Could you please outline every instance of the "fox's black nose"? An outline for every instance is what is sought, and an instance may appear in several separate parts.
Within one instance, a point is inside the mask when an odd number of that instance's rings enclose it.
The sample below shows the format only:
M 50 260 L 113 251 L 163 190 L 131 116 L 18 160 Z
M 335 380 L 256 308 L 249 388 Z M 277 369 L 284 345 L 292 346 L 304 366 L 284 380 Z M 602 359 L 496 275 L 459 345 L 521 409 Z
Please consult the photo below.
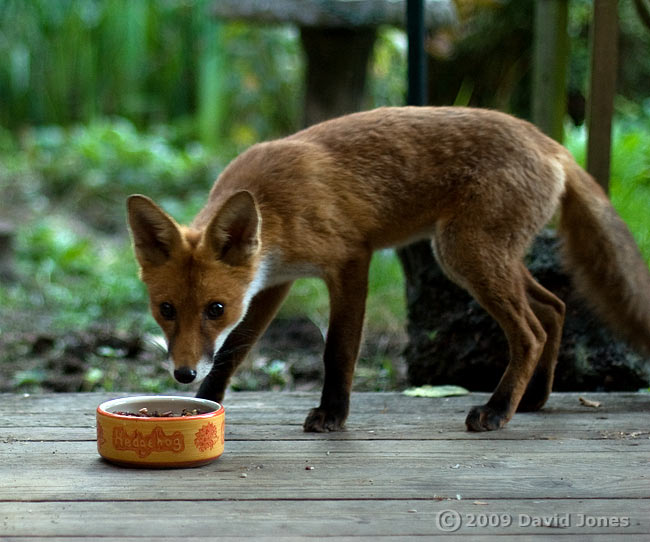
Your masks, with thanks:
M 192 369 L 188 367 L 182 367 L 174 370 L 174 376 L 177 381 L 184 384 L 191 383 L 196 378 L 197 374 L 196 370 Z

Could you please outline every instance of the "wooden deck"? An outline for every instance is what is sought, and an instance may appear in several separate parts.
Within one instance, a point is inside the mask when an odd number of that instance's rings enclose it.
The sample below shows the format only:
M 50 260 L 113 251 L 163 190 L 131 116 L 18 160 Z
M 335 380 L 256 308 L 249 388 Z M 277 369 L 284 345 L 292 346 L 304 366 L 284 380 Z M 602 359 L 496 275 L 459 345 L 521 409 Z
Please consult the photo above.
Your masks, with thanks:
M 544 412 L 517 415 L 507 428 L 497 433 L 471 434 L 464 430 L 464 416 L 470 405 L 485 401 L 486 394 L 442 399 L 412 398 L 395 393 L 355 393 L 347 432 L 323 435 L 305 434 L 300 427 L 307 410 L 318 401 L 314 393 L 233 393 L 225 400 L 227 419 L 226 451 L 220 459 L 204 467 L 178 470 L 141 470 L 116 467 L 101 460 L 96 452 L 94 408 L 102 401 L 118 394 L 0 395 L 0 540 L 136 540 L 297 539 L 333 537 L 344 540 L 402 539 L 456 535 L 460 539 L 554 539 L 559 535 L 576 535 L 577 539 L 609 541 L 624 535 L 633 540 L 650 540 L 650 394 L 582 394 L 603 404 L 598 409 L 581 405 L 576 394 L 553 394 Z

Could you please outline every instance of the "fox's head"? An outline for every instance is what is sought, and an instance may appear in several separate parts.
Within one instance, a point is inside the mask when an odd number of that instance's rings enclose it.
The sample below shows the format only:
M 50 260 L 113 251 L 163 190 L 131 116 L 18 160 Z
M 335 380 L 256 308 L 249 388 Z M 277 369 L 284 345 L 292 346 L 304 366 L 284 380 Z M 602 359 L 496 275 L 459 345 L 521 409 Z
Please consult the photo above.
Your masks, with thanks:
M 165 334 L 175 377 L 179 382 L 188 383 L 198 377 L 205 378 L 211 367 L 214 355 L 219 349 L 232 329 L 241 321 L 247 310 L 259 264 L 260 240 L 260 215 L 256 204 L 250 192 L 243 191 L 235 194 L 220 207 L 205 227 L 199 230 L 181 226 L 147 197 L 134 194 L 127 199 L 128 221 L 132 235 L 135 254 L 140 267 L 140 276 L 148 290 L 152 314 Z

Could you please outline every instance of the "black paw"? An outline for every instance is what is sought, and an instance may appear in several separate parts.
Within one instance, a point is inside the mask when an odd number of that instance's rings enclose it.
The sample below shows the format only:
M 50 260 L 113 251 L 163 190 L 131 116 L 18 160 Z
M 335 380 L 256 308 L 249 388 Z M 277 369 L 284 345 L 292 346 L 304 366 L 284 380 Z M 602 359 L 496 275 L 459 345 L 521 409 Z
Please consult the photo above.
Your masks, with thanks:
M 518 412 L 534 412 L 540 410 L 546 403 L 549 394 L 544 390 L 539 390 L 535 389 L 533 390 L 528 390 L 522 398 L 517 409 Z
M 304 432 L 331 432 L 343 430 L 345 422 L 346 416 L 347 415 L 338 413 L 319 407 L 311 410 L 307 416 L 303 425 Z
M 486 405 L 472 407 L 466 419 L 466 426 L 469 431 L 492 431 L 500 428 L 507 423 L 508 419 L 504 411 L 500 411 Z
M 550 394 L 551 389 L 551 385 L 546 373 L 540 373 L 536 372 L 530 382 L 518 406 L 517 411 L 520 412 L 532 412 L 540 410 L 546 402 Z

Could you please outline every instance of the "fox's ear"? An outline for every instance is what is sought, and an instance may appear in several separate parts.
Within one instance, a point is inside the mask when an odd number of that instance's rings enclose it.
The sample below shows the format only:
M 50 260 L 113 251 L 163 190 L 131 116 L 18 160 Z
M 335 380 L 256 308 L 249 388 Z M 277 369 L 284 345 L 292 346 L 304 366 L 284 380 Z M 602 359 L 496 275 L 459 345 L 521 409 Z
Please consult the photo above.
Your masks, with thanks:
M 221 260 L 230 265 L 242 265 L 253 256 L 259 247 L 260 239 L 260 217 L 258 209 L 252 194 L 247 191 L 240 191 L 229 198 L 217 212 L 210 222 L 205 231 L 202 243 L 215 259 Z
M 150 199 L 142 195 L 132 195 L 127 198 L 128 223 L 132 234 L 136 257 L 141 266 L 156 266 L 164 264 L 170 257 L 172 251 L 181 245 L 182 241 L 180 231 L 177 223 Z

